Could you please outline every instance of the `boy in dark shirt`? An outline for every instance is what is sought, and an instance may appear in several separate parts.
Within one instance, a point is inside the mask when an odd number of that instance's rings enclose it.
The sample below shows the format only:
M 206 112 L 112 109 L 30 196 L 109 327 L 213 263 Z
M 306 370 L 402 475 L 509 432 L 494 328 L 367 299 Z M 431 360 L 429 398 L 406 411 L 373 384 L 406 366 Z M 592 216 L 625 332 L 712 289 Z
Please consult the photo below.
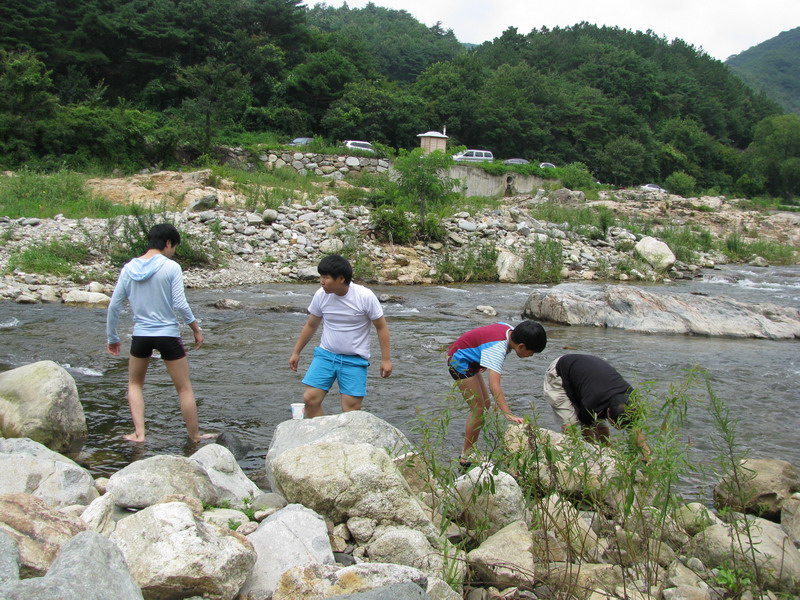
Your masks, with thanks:
M 562 432 L 571 426 L 580 425 L 582 434 L 585 438 L 603 443 L 608 443 L 610 431 L 605 421 L 607 419 L 617 427 L 626 428 L 630 427 L 630 414 L 626 412 L 632 387 L 611 365 L 599 357 L 583 354 L 566 354 L 553 361 L 546 372 L 543 387 L 545 396 L 562 424 Z M 635 431 L 635 440 L 645 458 L 649 457 L 650 451 L 641 432 Z

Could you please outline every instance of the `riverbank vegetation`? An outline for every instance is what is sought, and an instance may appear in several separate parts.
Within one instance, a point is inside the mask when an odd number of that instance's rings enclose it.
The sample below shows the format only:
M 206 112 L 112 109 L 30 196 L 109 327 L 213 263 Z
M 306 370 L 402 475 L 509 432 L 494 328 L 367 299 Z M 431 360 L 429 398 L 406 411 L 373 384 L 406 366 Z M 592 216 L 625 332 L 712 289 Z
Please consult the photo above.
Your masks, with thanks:
M 566 186 L 577 186 L 567 165 L 585 164 L 592 180 L 625 187 L 655 181 L 688 191 L 777 198 L 789 204 L 799 191 L 797 135 L 800 116 L 783 114 L 777 103 L 751 89 L 719 61 L 678 39 L 671 41 L 653 34 L 580 23 L 570 27 L 519 32 L 512 26 L 496 39 L 470 48 L 439 23 L 428 28 L 406 12 L 370 5 L 360 8 L 303 5 L 299 0 L 212 0 L 198 14 L 176 0 L 147 5 L 133 0 L 81 0 L 67 10 L 50 0 L 37 3 L 9 0 L 0 10 L 0 169 L 137 171 L 144 167 L 165 168 L 215 158 L 218 146 L 241 146 L 257 152 L 284 144 L 296 136 L 312 137 L 311 150 L 340 149 L 344 138 L 370 140 L 384 157 L 417 146 L 419 132 L 446 128 L 450 148 L 464 146 L 491 149 L 498 158 L 522 157 L 531 160 L 522 170 L 537 171 L 542 160 L 558 166 Z
M 242 204 L 230 207 L 260 213 L 268 209 L 280 210 L 333 194 L 343 208 L 369 207 L 369 229 L 362 231 L 345 228 L 334 235 L 344 242 L 343 253 L 353 261 L 357 278 L 374 281 L 378 274 L 372 257 L 361 242 L 366 235 L 388 245 L 413 246 L 418 243 L 439 249 L 431 276 L 438 282 L 497 281 L 499 251 L 492 242 L 474 241 L 456 251 L 448 242 L 450 233 L 443 222 L 499 209 L 504 205 L 501 198 L 464 197 L 452 191 L 454 183 L 439 175 L 452 161 L 448 155 L 436 153 L 432 162 L 417 149 L 401 153 L 393 174 L 360 174 L 345 185 L 313 175 L 302 176 L 292 169 L 248 170 L 222 165 L 210 166 L 209 184 L 235 190 Z M 146 208 L 133 203 L 113 204 L 90 190 L 83 175 L 68 171 L 43 174 L 26 171 L 0 179 L 0 213 L 12 218 L 92 218 L 109 219 L 105 239 L 52 240 L 11 257 L 5 270 L 66 276 L 75 275 L 77 267 L 93 257 L 85 257 L 83 247 L 102 248 L 115 267 L 146 250 L 146 230 L 157 221 L 170 221 L 173 207 L 164 202 Z M 797 259 L 796 248 L 756 237 L 752 231 L 732 231 L 716 236 L 700 222 L 676 224 L 667 216 L 647 216 L 636 211 L 614 212 L 604 204 L 566 204 L 548 201 L 528 203 L 524 214 L 539 227 L 556 228 L 595 244 L 608 244 L 622 229 L 639 237 L 651 235 L 666 242 L 681 263 L 696 264 L 702 255 L 718 252 L 734 262 L 747 262 L 757 255 L 772 264 L 793 264 Z M 527 248 L 516 251 L 523 264 L 518 275 L 520 282 L 559 283 L 566 259 L 559 240 L 537 234 Z M 216 243 L 200 244 L 186 234 L 176 256 L 187 267 L 223 267 L 227 259 Z M 632 253 L 628 260 L 615 260 L 612 266 L 601 259 L 594 268 L 596 278 L 614 280 L 623 275 L 638 280 L 649 268 Z M 618 251 L 632 250 L 635 240 L 632 235 L 629 242 L 616 239 L 613 243 Z M 208 224 L 212 235 L 220 238 L 219 223 Z M 6 230 L 1 245 L 13 234 L 13 226 Z M 37 202 L 37 211 L 31 214 L 28 207 L 31 201 Z M 93 272 L 101 280 L 111 275 Z
M 507 533 L 503 539 L 510 548 L 504 552 L 495 546 L 495 560 L 506 560 L 493 578 L 521 590 L 548 590 L 548 597 L 581 598 L 600 587 L 621 597 L 659 597 L 664 589 L 683 585 L 702 588 L 716 598 L 791 597 L 798 582 L 791 583 L 769 566 L 770 559 L 781 565 L 781 556 L 771 558 L 759 550 L 759 527 L 747 513 L 759 515 L 759 507 L 752 504 L 754 472 L 745 467 L 748 454 L 738 440 L 737 422 L 723 401 L 713 392 L 708 373 L 693 367 L 660 398 L 645 381 L 632 396 L 632 416 L 629 430 L 614 431 L 606 447 L 587 443 L 575 427 L 561 435 L 538 426 L 535 415 L 520 426 L 507 426 L 501 415 L 487 411 L 481 438 L 472 453 L 468 478 L 460 477 L 466 470 L 451 457 L 458 452 L 444 444 L 453 413 L 466 409 L 458 393 L 451 394 L 447 409 L 419 415 L 412 425 L 416 441 L 403 466 L 407 479 L 431 509 L 441 534 L 454 542 L 459 552 L 470 553 L 519 514 L 531 521 L 519 540 Z M 706 410 L 713 425 L 704 442 L 712 445 L 718 457 L 702 464 L 692 458 L 692 448 L 683 429 L 690 411 Z M 723 559 L 703 553 L 695 535 L 713 523 L 724 524 L 731 534 L 729 549 L 722 548 Z M 702 486 L 686 498 L 679 490 L 686 490 L 686 480 L 720 481 L 713 498 Z M 646 461 L 634 440 L 638 432 L 644 435 L 652 451 Z M 457 554 L 445 558 L 450 573 L 457 573 Z M 595 571 L 599 563 L 615 567 L 599 577 Z M 520 495 L 524 506 L 514 506 Z M 523 555 L 532 552 L 533 563 Z M 716 514 L 706 507 L 716 505 Z

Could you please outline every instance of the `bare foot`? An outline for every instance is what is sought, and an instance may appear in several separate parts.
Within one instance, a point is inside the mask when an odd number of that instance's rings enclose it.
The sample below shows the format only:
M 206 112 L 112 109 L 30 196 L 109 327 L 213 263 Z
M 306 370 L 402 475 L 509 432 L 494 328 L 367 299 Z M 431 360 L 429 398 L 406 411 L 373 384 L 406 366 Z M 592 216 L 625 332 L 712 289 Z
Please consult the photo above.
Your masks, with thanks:
M 194 442 L 198 442 L 205 439 L 215 439 L 220 435 L 217 433 L 204 433 L 206 434 L 201 434 L 197 437 L 189 437 L 190 441 Z
M 138 436 L 135 433 L 122 436 L 122 438 L 128 441 L 138 443 L 142 443 L 146 440 L 143 434 L 140 438 L 140 436 Z

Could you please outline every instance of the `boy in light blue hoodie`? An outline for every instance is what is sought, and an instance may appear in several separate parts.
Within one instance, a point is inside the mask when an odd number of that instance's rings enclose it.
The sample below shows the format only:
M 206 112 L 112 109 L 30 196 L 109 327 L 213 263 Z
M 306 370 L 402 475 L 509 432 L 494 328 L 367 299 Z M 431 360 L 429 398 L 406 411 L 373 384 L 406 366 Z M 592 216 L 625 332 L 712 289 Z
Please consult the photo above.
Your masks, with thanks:
M 197 348 L 201 347 L 205 339 L 185 297 L 181 267 L 172 259 L 181 236 L 173 225 L 166 224 L 152 226 L 148 238 L 148 249 L 145 254 L 126 263 L 119 276 L 107 313 L 107 333 L 108 351 L 115 356 L 120 355 L 120 339 L 117 333 L 118 316 L 127 297 L 131 306 L 134 324 L 129 361 L 128 399 L 135 431 L 123 438 L 133 442 L 143 442 L 145 437 L 143 384 L 153 350 L 158 350 L 179 395 L 180 406 L 190 440 L 194 442 L 216 436 L 200 433 L 195 398 L 189 376 L 188 362 L 180 334 L 180 326 L 176 317 L 177 311 L 192 330 Z

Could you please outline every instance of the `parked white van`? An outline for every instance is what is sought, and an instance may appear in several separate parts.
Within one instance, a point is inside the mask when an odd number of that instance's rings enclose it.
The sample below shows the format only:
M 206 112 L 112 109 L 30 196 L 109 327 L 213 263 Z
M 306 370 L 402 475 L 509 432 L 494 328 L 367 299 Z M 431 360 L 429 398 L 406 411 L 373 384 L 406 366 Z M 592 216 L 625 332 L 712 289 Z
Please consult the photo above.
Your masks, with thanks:
M 469 149 L 453 155 L 453 160 L 459 162 L 472 162 L 493 161 L 494 157 L 491 151 L 473 149 Z

